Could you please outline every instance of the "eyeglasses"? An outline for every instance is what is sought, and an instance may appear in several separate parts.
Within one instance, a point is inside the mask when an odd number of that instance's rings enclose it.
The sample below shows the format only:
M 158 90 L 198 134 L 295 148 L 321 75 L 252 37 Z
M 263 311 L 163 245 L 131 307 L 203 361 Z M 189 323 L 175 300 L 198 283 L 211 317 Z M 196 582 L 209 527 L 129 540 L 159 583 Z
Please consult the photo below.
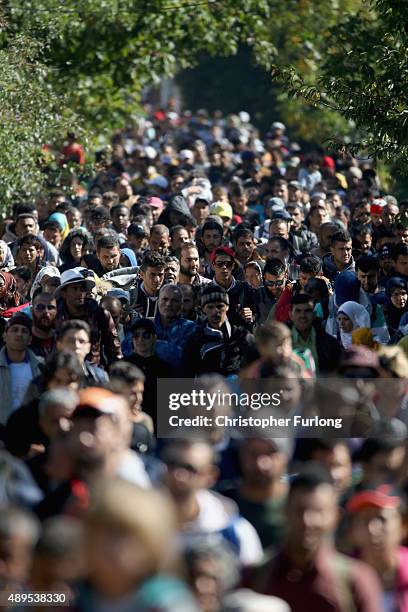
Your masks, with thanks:
M 141 331 L 143 332 L 136 332 L 133 334 L 133 338 L 146 340 L 151 339 L 152 335 L 150 332 L 146 331 Z
M 279 280 L 273 281 L 272 280 L 266 281 L 265 280 L 264 285 L 268 287 L 280 287 L 284 285 L 285 281 L 285 279 L 281 279 L 283 280 Z
M 54 311 L 56 311 L 56 306 L 51 304 L 43 304 L 39 303 L 34 306 L 35 310 L 39 311 L 43 311 L 47 310 L 51 312 Z
M 234 262 L 230 261 L 216 261 L 215 260 L 214 265 L 219 268 L 223 268 L 232 269 Z

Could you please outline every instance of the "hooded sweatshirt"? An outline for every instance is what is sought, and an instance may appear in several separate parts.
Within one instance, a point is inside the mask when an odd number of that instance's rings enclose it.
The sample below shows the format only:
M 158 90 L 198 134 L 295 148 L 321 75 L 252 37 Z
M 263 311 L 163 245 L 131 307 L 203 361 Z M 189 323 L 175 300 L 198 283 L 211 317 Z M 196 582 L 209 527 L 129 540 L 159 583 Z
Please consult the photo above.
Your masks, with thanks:
M 162 224 L 166 225 L 170 229 L 172 226 L 176 225 L 178 221 L 171 221 L 170 217 L 171 213 L 177 214 L 180 219 L 186 218 L 192 219 L 192 215 L 185 199 L 182 195 L 173 195 L 169 200 L 167 205 L 163 211 L 158 219 L 157 224 Z

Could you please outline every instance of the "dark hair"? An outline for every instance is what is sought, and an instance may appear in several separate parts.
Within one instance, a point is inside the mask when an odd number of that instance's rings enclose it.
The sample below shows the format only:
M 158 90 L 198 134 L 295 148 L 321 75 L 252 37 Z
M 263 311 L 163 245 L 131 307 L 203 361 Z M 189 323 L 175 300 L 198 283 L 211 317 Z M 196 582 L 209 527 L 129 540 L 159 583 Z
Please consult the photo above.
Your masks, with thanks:
M 150 234 L 152 234 L 154 232 L 158 232 L 164 234 L 169 235 L 169 229 L 166 225 L 162 224 L 154 224 L 151 228 Z
M 404 445 L 405 441 L 402 437 L 392 437 L 386 436 L 382 438 L 369 438 L 364 440 L 360 448 L 355 455 L 355 460 L 361 462 L 369 462 L 377 455 L 383 452 L 390 452 L 395 449 Z
M 280 259 L 276 258 L 270 258 L 266 261 L 263 271 L 264 277 L 266 273 L 276 276 L 278 276 L 286 272 L 286 267 L 284 263 Z
M 57 339 L 62 340 L 67 333 L 72 330 L 79 331 L 85 331 L 90 340 L 91 334 L 91 330 L 89 324 L 85 321 L 78 319 L 72 319 L 70 320 L 66 320 L 62 325 L 57 334 Z
M 130 214 L 129 208 L 124 204 L 116 204 L 111 208 L 110 212 L 111 218 L 115 212 L 121 210 L 119 209 L 124 209 Z
M 40 240 L 34 235 L 29 234 L 27 235 L 22 237 L 18 239 L 18 248 L 19 248 L 24 245 L 30 246 L 34 246 L 38 249 L 42 248 L 43 246 Z
M 350 235 L 346 232 L 342 231 L 338 231 L 331 236 L 330 241 L 330 242 L 333 247 L 337 242 L 347 242 L 351 241 L 351 239 Z
M 35 204 L 27 203 L 18 203 L 14 205 L 12 210 L 13 214 L 13 218 L 15 218 L 23 214 L 29 214 L 30 216 L 34 215 L 34 210 L 35 212 L 36 208 Z
M 393 247 L 391 254 L 391 258 L 395 261 L 397 261 L 397 260 L 400 255 L 404 256 L 408 256 L 408 245 L 407 245 L 403 243 L 399 243 Z
M 339 438 L 301 438 L 297 440 L 295 455 L 295 459 L 301 462 L 305 462 L 313 460 L 313 456 L 316 451 L 323 451 L 330 452 L 339 444 L 349 449 L 346 440 Z
M 236 244 L 239 238 L 245 237 L 249 237 L 253 240 L 254 239 L 254 235 L 252 231 L 244 224 L 241 224 L 237 225 L 233 232 L 232 238 L 235 243 Z
M 323 300 L 329 297 L 330 294 L 328 284 L 324 279 L 316 277 L 312 277 L 306 282 L 305 289 L 306 293 L 310 293 L 312 291 L 316 291 L 320 292 L 322 296 L 321 299 Z
M 83 246 L 83 250 L 95 251 L 94 243 L 91 234 L 88 232 L 78 228 L 70 231 L 63 242 L 60 248 L 60 257 L 64 263 L 71 263 L 73 260 L 70 252 L 70 248 L 73 240 L 76 238 L 80 238 L 82 242 Z
M 357 259 L 356 264 L 356 270 L 360 270 L 365 273 L 372 271 L 378 271 L 378 261 L 374 256 L 363 255 Z
M 311 255 L 309 256 L 305 256 L 300 262 L 300 272 L 316 275 L 320 272 L 321 268 L 321 260 L 315 256 Z
M 145 376 L 141 369 L 135 365 L 128 362 L 122 361 L 117 361 L 110 366 L 109 373 L 111 383 L 115 380 L 122 383 L 127 384 L 132 384 L 139 381 L 145 381 Z
M 172 226 L 170 229 L 170 237 L 173 238 L 173 237 L 177 230 L 178 231 L 182 229 L 185 229 L 183 225 L 177 224 L 179 225 Z
M 127 231 L 128 236 L 135 235 L 133 236 L 139 237 L 143 237 L 142 233 L 143 231 L 145 237 L 147 236 L 147 232 L 143 225 L 137 223 L 133 223 L 128 226 Z
M 102 220 L 110 220 L 110 212 L 108 208 L 102 205 L 99 205 L 91 209 L 90 214 L 90 219 L 91 221 Z
M 201 236 L 203 236 L 205 231 L 210 230 L 217 230 L 220 234 L 222 237 L 223 233 L 223 227 L 217 221 L 213 220 L 206 220 L 201 229 Z
M 333 486 L 333 481 L 328 472 L 324 467 L 319 464 L 309 462 L 302 471 L 295 476 L 291 482 L 288 496 L 289 500 L 295 492 L 302 490 L 311 492 L 323 485 L 329 485 Z
M 57 230 L 62 233 L 62 230 L 60 225 L 58 222 L 50 220 L 45 222 L 42 228 L 44 230 L 50 229 Z
M 292 251 L 292 249 L 291 245 L 288 240 L 280 236 L 274 236 L 269 238 L 269 242 L 277 242 L 282 250 L 285 251 Z
M 66 195 L 64 191 L 60 189 L 53 189 L 49 192 L 48 197 L 50 199 L 57 197 L 65 197 Z
M 31 219 L 37 222 L 36 217 L 31 213 L 22 213 L 17 216 L 15 223 L 16 225 L 20 220 L 27 219 Z
M 291 305 L 292 307 L 296 305 L 303 304 L 307 304 L 314 301 L 311 295 L 307 293 L 296 293 L 292 295 L 291 301 Z
M 150 251 L 148 251 L 144 254 L 142 262 L 140 267 L 141 271 L 146 271 L 148 267 L 164 269 L 165 265 L 163 256 L 158 253 Z
M 100 250 L 103 248 L 111 249 L 115 247 L 119 248 L 119 241 L 115 236 L 111 235 L 103 235 L 97 242 L 96 248 L 98 252 Z
M 75 354 L 67 350 L 59 350 L 61 351 L 56 351 L 47 356 L 44 363 L 41 379 L 42 388 L 45 390 L 57 371 L 57 370 L 62 369 L 69 372 L 72 376 L 74 378 L 81 380 L 83 376 L 83 368 Z

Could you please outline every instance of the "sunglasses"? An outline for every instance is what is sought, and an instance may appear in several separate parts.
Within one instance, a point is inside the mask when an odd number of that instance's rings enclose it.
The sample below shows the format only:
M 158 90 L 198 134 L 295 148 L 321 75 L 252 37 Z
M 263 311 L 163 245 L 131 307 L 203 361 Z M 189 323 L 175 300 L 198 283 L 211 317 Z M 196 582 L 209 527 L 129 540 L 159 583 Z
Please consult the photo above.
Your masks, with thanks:
M 150 332 L 146 331 L 141 331 L 143 332 L 136 332 L 133 334 L 133 338 L 143 339 L 146 340 L 151 339 L 152 335 Z
M 214 264 L 217 268 L 223 268 L 232 269 L 234 262 L 230 261 L 215 261 Z
M 280 287 L 284 285 L 285 281 L 285 279 L 281 279 L 283 280 L 279 280 L 273 281 L 272 280 L 266 281 L 265 280 L 264 285 L 268 287 Z
M 43 311 L 47 310 L 51 312 L 56 311 L 56 306 L 51 304 L 43 304 L 39 303 L 35 305 L 35 310 L 39 311 Z

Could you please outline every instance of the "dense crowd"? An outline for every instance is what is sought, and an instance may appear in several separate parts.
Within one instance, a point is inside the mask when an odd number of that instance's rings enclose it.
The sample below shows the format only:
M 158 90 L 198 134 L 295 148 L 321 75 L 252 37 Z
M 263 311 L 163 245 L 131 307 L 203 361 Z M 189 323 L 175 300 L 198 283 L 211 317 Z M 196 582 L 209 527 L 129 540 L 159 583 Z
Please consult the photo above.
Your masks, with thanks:
M 2 345 L 0 352 L 0 588 L 14 598 L 0 605 L 23 607 L 29 595 L 65 593 L 71 610 L 105 612 L 233 612 L 292 611 L 299 612 L 408 611 L 408 547 L 406 528 L 408 385 L 408 203 L 385 193 L 371 161 L 331 154 L 317 147 L 307 151 L 289 139 L 284 125 L 276 121 L 262 138 L 246 112 L 226 117 L 220 112 L 177 112 L 171 100 L 167 109 L 146 109 L 146 116 L 136 124 L 113 135 L 110 146 L 97 153 L 93 176 L 85 173 L 87 152 L 72 133 L 59 153 L 59 165 L 75 169 L 31 201 L 17 201 L 0 228 L 0 318 Z M 286 400 L 279 415 L 342 414 L 349 427 L 332 436 L 319 429 L 312 437 L 303 429 L 284 435 L 277 429 L 218 427 L 191 437 L 181 430 L 170 439 L 160 436 L 160 420 L 167 408 L 158 401 L 157 380 L 192 379 L 201 389 L 242 392 L 249 381 L 253 391 L 277 385 Z M 33 599 L 40 611 L 47 600 Z M 228 415 L 243 413 L 237 405 Z

